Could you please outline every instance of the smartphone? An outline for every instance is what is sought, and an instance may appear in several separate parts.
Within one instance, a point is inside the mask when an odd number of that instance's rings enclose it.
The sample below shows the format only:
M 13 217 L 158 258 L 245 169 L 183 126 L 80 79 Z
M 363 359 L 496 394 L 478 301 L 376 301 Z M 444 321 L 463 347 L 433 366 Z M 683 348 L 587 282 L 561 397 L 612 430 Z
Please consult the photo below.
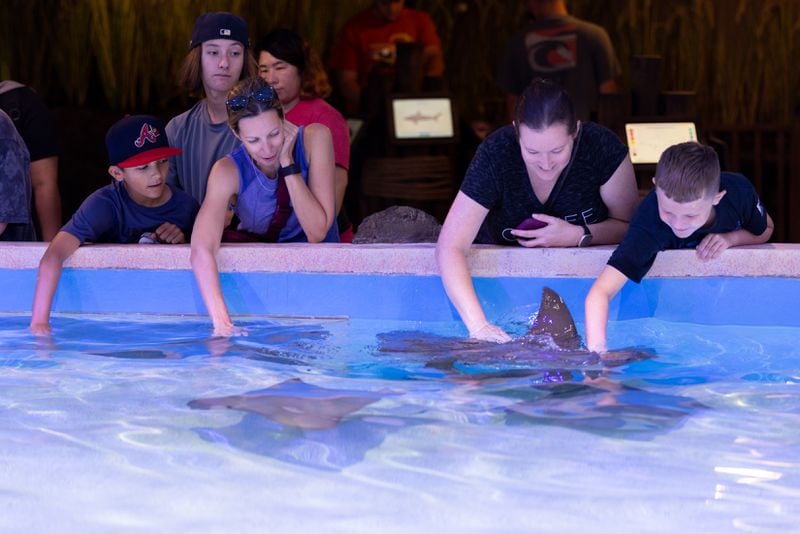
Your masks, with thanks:
M 538 219 L 534 217 L 529 217 L 521 222 L 521 223 L 514 228 L 518 230 L 533 230 L 541 228 L 547 225 L 547 223 Z M 519 238 L 510 233 L 513 228 L 507 228 L 502 231 L 502 237 L 508 241 L 515 241 Z

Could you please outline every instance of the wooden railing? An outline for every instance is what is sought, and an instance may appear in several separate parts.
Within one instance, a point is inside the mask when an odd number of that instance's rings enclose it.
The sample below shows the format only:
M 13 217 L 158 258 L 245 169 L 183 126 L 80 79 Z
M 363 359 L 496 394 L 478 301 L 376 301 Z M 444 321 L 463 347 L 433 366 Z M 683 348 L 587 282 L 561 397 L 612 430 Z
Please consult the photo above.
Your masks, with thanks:
M 800 154 L 800 123 L 797 119 L 793 125 L 769 125 L 715 126 L 706 128 L 706 134 L 722 141 L 727 149 L 722 156 L 722 164 L 728 170 L 742 173 L 751 180 L 775 223 L 775 231 L 772 238 L 773 242 L 800 242 Z

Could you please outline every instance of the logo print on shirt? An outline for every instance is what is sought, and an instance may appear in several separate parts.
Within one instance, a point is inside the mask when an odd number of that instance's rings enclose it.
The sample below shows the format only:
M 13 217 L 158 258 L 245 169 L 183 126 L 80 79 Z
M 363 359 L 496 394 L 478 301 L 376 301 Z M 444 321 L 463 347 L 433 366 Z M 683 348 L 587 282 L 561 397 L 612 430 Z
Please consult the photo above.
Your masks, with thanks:
M 592 224 L 597 223 L 594 208 L 583 209 L 580 213 L 572 214 L 568 215 L 564 217 L 564 220 L 573 224 L 577 221 L 579 225 L 580 224 Z
M 578 39 L 574 26 L 570 25 L 565 27 L 555 28 L 544 28 L 532 31 L 526 34 L 524 39 L 529 65 L 534 72 L 547 73 L 556 72 L 573 69 L 577 64 L 577 43 Z
M 757 199 L 757 205 L 756 207 L 761 217 L 765 217 L 765 209 L 760 199 Z
M 145 143 L 147 141 L 155 144 L 159 135 L 160 135 L 157 129 L 146 123 L 144 123 L 141 128 L 139 136 L 134 143 L 137 148 L 141 148 Z

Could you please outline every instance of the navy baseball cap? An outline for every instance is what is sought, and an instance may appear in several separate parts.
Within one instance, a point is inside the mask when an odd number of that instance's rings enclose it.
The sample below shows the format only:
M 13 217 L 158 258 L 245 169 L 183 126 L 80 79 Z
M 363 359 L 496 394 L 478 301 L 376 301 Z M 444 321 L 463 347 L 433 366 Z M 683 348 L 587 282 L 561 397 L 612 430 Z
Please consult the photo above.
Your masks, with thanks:
M 241 42 L 245 47 L 249 47 L 248 27 L 247 23 L 240 17 L 228 12 L 208 12 L 200 15 L 196 20 L 191 36 L 190 45 L 190 49 L 194 48 L 204 42 L 213 39 L 226 39 Z
M 135 115 L 125 117 L 113 125 L 107 132 L 106 141 L 110 164 L 125 168 L 145 165 L 153 161 L 182 153 L 181 149 L 170 147 L 162 123 L 157 117 L 144 115 Z

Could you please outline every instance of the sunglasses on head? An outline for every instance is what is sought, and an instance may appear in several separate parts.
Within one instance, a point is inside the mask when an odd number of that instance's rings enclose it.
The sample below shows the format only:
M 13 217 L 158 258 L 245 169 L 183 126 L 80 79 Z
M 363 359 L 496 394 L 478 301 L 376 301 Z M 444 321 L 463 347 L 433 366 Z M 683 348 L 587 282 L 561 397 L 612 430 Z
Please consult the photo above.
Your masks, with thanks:
M 275 99 L 275 93 L 271 85 L 245 95 L 238 95 L 226 100 L 225 104 L 230 111 L 239 111 L 245 108 L 251 99 L 252 99 L 265 104 L 272 104 Z

